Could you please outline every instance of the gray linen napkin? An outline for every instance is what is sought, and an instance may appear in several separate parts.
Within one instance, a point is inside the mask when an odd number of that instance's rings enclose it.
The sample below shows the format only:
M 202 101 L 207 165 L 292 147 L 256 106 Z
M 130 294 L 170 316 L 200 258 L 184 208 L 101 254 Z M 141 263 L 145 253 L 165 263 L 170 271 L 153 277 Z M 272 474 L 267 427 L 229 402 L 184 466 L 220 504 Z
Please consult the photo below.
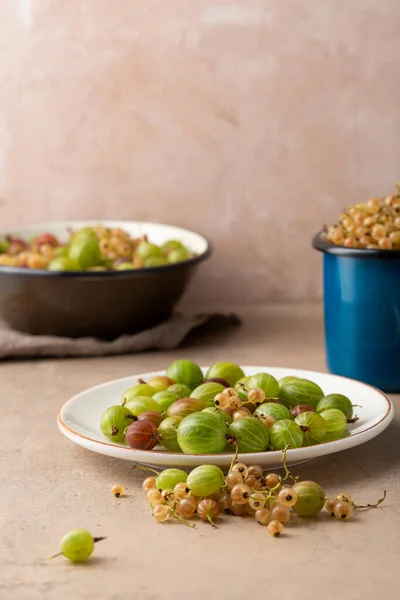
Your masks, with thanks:
M 191 316 L 175 314 L 167 321 L 153 328 L 131 335 L 124 335 L 112 341 L 104 341 L 93 338 L 70 338 L 51 336 L 34 336 L 9 329 L 4 325 L 0 325 L 0 359 L 14 358 L 57 357 L 76 357 L 114 355 L 132 353 L 150 350 L 167 350 L 177 348 L 191 331 L 198 328 L 217 330 L 240 324 L 238 317 L 232 314 L 225 315 L 217 313 Z

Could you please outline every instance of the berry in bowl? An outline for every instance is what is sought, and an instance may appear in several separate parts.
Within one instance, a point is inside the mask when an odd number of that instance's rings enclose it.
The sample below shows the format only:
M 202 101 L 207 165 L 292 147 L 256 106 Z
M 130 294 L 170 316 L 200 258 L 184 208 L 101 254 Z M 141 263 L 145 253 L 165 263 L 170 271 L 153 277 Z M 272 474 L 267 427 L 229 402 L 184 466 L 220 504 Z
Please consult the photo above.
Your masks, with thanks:
M 27 241 L 17 236 L 10 234 L 5 235 L 0 241 L 0 266 L 8 266 L 55 271 L 96 271 L 129 270 L 161 266 L 184 261 L 194 257 L 195 253 L 190 250 L 179 240 L 168 240 L 161 245 L 151 242 L 146 234 L 134 236 L 125 228 L 100 225 L 92 227 L 67 228 L 62 236 L 58 237 L 51 233 L 46 232 L 35 235 Z
M 135 333 L 156 325 L 167 319 L 184 293 L 200 262 L 208 257 L 210 250 L 207 240 L 201 235 L 186 229 L 163 224 L 129 221 L 73 221 L 56 223 L 40 223 L 0 232 L 0 316 L 11 328 L 32 334 L 55 335 L 74 337 L 92 336 L 102 339 L 113 339 L 125 333 Z

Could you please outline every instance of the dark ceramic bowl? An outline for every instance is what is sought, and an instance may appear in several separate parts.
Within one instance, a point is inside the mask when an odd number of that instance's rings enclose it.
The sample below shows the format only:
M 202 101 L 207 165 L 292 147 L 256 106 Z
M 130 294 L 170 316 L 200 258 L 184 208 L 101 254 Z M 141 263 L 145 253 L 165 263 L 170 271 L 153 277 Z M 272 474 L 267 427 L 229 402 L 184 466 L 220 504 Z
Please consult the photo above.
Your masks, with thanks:
M 388 392 L 400 392 L 400 250 L 363 249 L 339 247 L 326 242 L 321 231 L 313 240 L 313 247 L 323 253 L 324 275 L 324 311 L 327 366 L 332 373 L 363 381 Z
M 125 333 L 135 333 L 159 324 L 171 315 L 201 261 L 210 255 L 210 245 L 203 236 L 182 228 L 154 223 L 126 221 L 76 221 L 35 224 L 0 232 L 0 237 L 9 233 L 27 240 L 42 232 L 50 232 L 62 240 L 67 238 L 67 230 L 102 224 L 106 226 L 123 228 L 136 238 L 147 233 L 150 241 L 159 244 L 171 239 L 178 239 L 197 255 L 193 258 L 179 263 L 158 267 L 135 270 L 100 272 L 57 272 L 0 266 L 0 316 L 11 328 L 36 335 L 53 335 L 75 337 L 92 336 L 103 339 L 113 339 Z

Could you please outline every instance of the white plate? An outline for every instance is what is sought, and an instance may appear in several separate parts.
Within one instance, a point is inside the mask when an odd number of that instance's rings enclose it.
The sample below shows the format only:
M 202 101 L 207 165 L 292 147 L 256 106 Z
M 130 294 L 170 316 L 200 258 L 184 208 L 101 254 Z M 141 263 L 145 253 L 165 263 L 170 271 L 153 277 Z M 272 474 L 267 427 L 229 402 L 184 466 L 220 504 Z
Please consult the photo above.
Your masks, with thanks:
M 58 415 L 58 425 L 62 433 L 73 442 L 91 451 L 149 466 L 166 468 L 171 466 L 187 469 L 203 464 L 214 464 L 226 469 L 230 466 L 232 454 L 190 455 L 166 452 L 159 445 L 152 451 L 137 450 L 107 441 L 102 434 L 99 425 L 102 412 L 111 405 L 120 403 L 124 390 L 137 383 L 139 379 L 148 380 L 157 375 L 165 374 L 164 370 L 111 381 L 89 389 L 77 395 L 64 404 Z M 247 376 L 263 371 L 271 374 L 278 379 L 290 375 L 302 377 L 312 380 L 324 390 L 325 394 L 340 393 L 349 397 L 353 403 L 361 406 L 356 409 L 359 420 L 350 427 L 351 435 L 341 440 L 290 450 L 287 454 L 288 464 L 298 463 L 351 448 L 368 441 L 380 434 L 390 423 L 394 415 L 393 405 L 384 393 L 364 383 L 338 376 L 309 371 L 260 366 L 242 367 Z M 267 452 L 239 455 L 239 459 L 248 463 L 259 464 L 266 468 L 276 468 L 281 466 L 282 453 L 278 451 L 265 451 Z

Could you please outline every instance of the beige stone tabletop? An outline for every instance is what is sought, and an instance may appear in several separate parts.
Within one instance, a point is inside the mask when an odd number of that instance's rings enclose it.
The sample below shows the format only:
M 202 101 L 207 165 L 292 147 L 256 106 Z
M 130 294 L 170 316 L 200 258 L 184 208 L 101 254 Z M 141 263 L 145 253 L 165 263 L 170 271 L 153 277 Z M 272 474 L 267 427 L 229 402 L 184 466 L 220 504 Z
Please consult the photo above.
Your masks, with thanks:
M 159 525 L 153 521 L 140 486 L 144 474 L 131 471 L 129 463 L 95 454 L 76 446 L 61 435 L 57 428 L 56 417 L 59 407 L 74 394 L 86 388 L 111 379 L 165 367 L 174 357 L 188 357 L 203 365 L 222 360 L 231 360 L 243 364 L 283 366 L 325 371 L 321 307 L 287 305 L 258 307 L 239 311 L 243 319 L 243 326 L 214 336 L 210 333 L 193 335 L 176 353 L 150 353 L 112 358 L 13 362 L 0 364 L 1 399 L 0 586 L 0 600 L 135 600 L 226 599 L 365 600 L 380 598 L 394 600 L 400 597 L 400 425 L 398 416 L 382 435 L 365 445 L 302 465 L 297 470 L 301 477 L 318 481 L 329 492 L 349 491 L 360 504 L 379 498 L 384 488 L 389 494 L 382 508 L 365 512 L 347 522 L 338 522 L 327 515 L 286 528 L 286 535 L 274 540 L 250 519 L 224 518 L 218 530 L 201 523 L 193 530 L 176 523 Z M 106 535 L 107 540 L 99 544 L 91 560 L 83 565 L 72 565 L 62 557 L 52 562 L 39 561 L 58 550 L 59 540 L 66 531 L 77 526 L 87 528 L 95 535 Z M 125 486 L 128 495 L 118 500 L 111 495 L 110 488 L 117 481 Z M 399 407 L 399 398 L 392 398 Z

